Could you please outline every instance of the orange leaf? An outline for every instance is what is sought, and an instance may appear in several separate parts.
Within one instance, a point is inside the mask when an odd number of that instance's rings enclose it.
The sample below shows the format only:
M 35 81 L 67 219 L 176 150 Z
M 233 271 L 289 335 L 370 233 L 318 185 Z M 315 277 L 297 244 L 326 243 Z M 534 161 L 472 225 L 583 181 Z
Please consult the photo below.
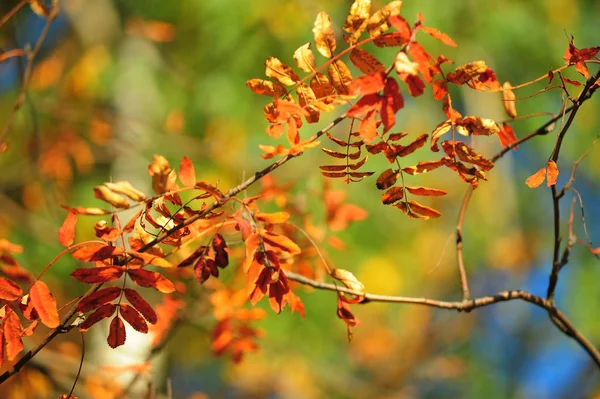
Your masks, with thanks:
M 73 243 L 74 239 L 75 230 L 75 226 L 77 222 L 77 214 L 70 211 L 62 225 L 59 229 L 59 240 L 62 245 L 68 247 Z
M 367 29 L 371 37 L 375 37 L 379 36 L 389 29 L 388 18 L 392 16 L 396 16 L 400 14 L 401 7 L 402 5 L 402 1 L 394 0 L 379 10 L 374 13 L 368 20 L 367 25 Z
M 125 296 L 132 306 L 135 307 L 150 324 L 156 324 L 157 320 L 157 315 L 153 308 L 148 302 L 144 300 L 138 292 L 128 288 L 125 288 L 124 291 Z
M 456 44 L 447 34 L 443 33 L 436 29 L 424 26 L 421 26 L 421 30 L 426 33 L 430 35 L 434 38 L 449 46 L 454 47 L 458 46 Z
M 417 187 L 405 186 L 406 190 L 410 193 L 414 195 L 427 196 L 442 196 L 447 194 L 448 193 L 444 191 L 439 189 L 424 187 L 421 186 Z
M 79 327 L 80 331 L 84 332 L 97 323 L 102 320 L 111 316 L 115 311 L 118 305 L 114 304 L 105 304 L 96 309 L 92 314 L 88 315 L 84 321 Z
M 410 175 L 414 175 L 427 172 L 438 168 L 442 166 L 443 162 L 440 160 L 436 161 L 429 161 L 419 162 L 416 166 L 412 166 L 403 168 L 403 171 Z
M 295 255 L 301 253 L 300 247 L 289 238 L 285 236 L 269 232 L 265 232 L 262 236 L 263 240 L 265 243 L 280 249 L 285 252 Z
M 148 332 L 148 326 L 145 320 L 136 309 L 132 306 L 122 303 L 120 306 L 120 314 L 135 330 L 144 334 Z
M 119 297 L 121 293 L 121 288 L 117 287 L 109 287 L 97 291 L 85 297 L 78 303 L 77 308 L 77 312 L 85 313 L 93 310 Z
M 194 165 L 192 163 L 190 159 L 184 156 L 181 160 L 179 178 L 183 185 L 187 187 L 191 187 L 195 185 L 196 181 L 196 177 Z
M 265 72 L 266 76 L 275 80 L 284 85 L 288 86 L 292 86 L 300 80 L 297 75 L 292 68 L 287 65 L 283 64 L 280 60 L 275 57 L 268 57 L 265 63 Z
M 22 294 L 22 289 L 18 285 L 13 282 L 2 277 L 0 277 L 0 299 L 10 301 L 14 301 L 20 298 Z
M 444 96 L 448 93 L 447 84 L 445 80 L 437 79 L 439 80 L 434 81 L 432 89 L 433 91 L 433 95 L 436 100 L 440 100 L 444 98 Z
M 379 72 L 383 73 L 386 71 L 386 67 L 374 56 L 368 52 L 359 48 L 355 48 L 350 54 L 350 59 L 354 66 L 362 72 L 366 74 L 370 74 Z
M 254 218 L 258 221 L 273 224 L 277 224 L 284 223 L 288 220 L 290 216 L 288 212 L 282 212 L 268 213 L 256 212 Z
M 142 269 L 128 269 L 128 273 L 133 282 L 143 287 L 150 287 L 154 288 L 159 291 L 165 293 L 170 293 L 176 290 L 172 282 L 160 274 L 159 273 L 146 270 Z
M 503 85 L 502 99 L 504 108 L 508 116 L 514 119 L 517 115 L 517 112 L 515 103 L 516 97 L 512 89 L 511 83 L 507 81 Z
M 72 257 L 78 260 L 89 262 L 95 261 L 99 261 L 110 258 L 123 253 L 123 251 L 121 248 L 105 244 L 95 243 L 94 243 L 78 248 L 70 253 Z
M 396 155 L 400 157 L 403 157 L 408 155 L 412 153 L 423 146 L 426 142 L 428 137 L 428 134 L 423 134 L 419 136 L 413 141 L 413 142 L 406 146 L 399 146 L 400 148 L 396 151 Z
M 377 110 L 372 110 L 367 114 L 361 122 L 359 127 L 359 131 L 360 135 L 364 140 L 365 142 L 369 142 L 373 140 L 377 135 L 377 123 L 375 119 L 376 113 L 377 115 Z
M 539 170 L 533 175 L 529 177 L 526 181 L 527 186 L 531 188 L 535 188 L 541 185 L 544 181 L 546 177 L 547 167 L 544 167 Z
M 60 323 L 56 302 L 53 296 L 44 282 L 38 280 L 32 285 L 30 292 L 30 297 L 42 323 L 50 328 L 56 328 Z
M 126 339 L 126 332 L 124 324 L 120 317 L 116 316 L 111 322 L 109 330 L 109 334 L 107 338 L 108 345 L 113 349 L 124 344 Z
M 556 164 L 553 160 L 548 161 L 547 176 L 547 183 L 548 187 L 549 187 L 556 184 L 557 179 L 559 172 L 559 171 Z
M 375 72 L 355 79 L 348 85 L 348 89 L 351 94 L 357 94 L 364 95 L 369 94 L 376 93 L 384 89 L 385 83 L 385 72 Z
M 380 97 L 376 94 L 368 94 L 359 99 L 354 105 L 349 108 L 347 113 L 348 117 L 355 117 L 360 116 L 368 112 L 376 109 L 380 104 Z
M 8 360 L 12 361 L 24 348 L 21 336 L 22 328 L 18 315 L 10 308 L 6 307 L 6 313 L 3 326 L 4 336 L 6 343 L 6 352 Z
M 85 283 L 92 284 L 103 283 L 115 280 L 121 277 L 123 273 L 123 268 L 114 266 L 109 266 L 105 267 L 85 268 L 76 269 L 72 272 L 71 276 L 80 281 Z
M 408 203 L 410 207 L 411 212 L 415 212 L 421 215 L 426 219 L 430 217 L 436 218 L 442 215 L 441 214 L 441 213 L 434 209 L 426 206 L 422 205 L 415 201 L 409 201 Z
M 500 130 L 498 132 L 498 136 L 502 146 L 505 147 L 517 141 L 517 137 L 515 132 L 511 126 L 507 123 L 503 123 Z M 516 144 L 513 148 L 515 150 L 519 149 Z
M 404 194 L 404 192 L 403 187 L 392 187 L 384 193 L 381 198 L 382 204 L 387 205 L 392 204 L 402 199 Z

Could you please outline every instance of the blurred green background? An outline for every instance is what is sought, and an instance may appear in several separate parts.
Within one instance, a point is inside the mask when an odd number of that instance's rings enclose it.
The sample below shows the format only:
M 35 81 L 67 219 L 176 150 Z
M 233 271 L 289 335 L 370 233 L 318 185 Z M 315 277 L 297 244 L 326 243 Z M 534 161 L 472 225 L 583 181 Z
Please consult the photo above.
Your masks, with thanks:
M 320 10 L 330 13 L 341 48 L 342 27 L 352 1 L 262 0 L 249 1 L 61 0 L 61 17 L 56 21 L 38 59 L 25 104 L 10 135 L 8 151 L 0 155 L 0 236 L 25 247 L 18 260 L 36 275 L 61 249 L 55 234 L 66 214 L 59 204 L 99 206 L 91 188 L 106 181 L 128 180 L 147 194 L 152 190 L 147 168 L 154 154 L 162 154 L 176 167 L 184 154 L 194 162 L 198 178 L 228 189 L 268 163 L 259 157 L 258 144 L 278 143 L 266 135 L 262 109 L 269 99 L 252 93 L 244 84 L 250 78 L 264 78 L 264 60 L 271 55 L 292 66 L 294 49 L 312 40 L 312 23 Z M 215 321 L 202 316 L 195 326 L 182 326 L 143 381 L 151 381 L 164 393 L 169 380 L 174 398 L 585 398 L 600 394 L 600 373 L 575 342 L 558 332 L 542 310 L 515 301 L 463 314 L 414 306 L 373 304 L 352 307 L 362 324 L 355 329 L 352 344 L 347 342 L 345 324 L 335 316 L 335 295 L 299 288 L 307 313 L 305 320 L 286 311 L 257 324 L 266 331 L 258 353 L 248 355 L 240 365 L 211 355 L 209 333 Z M 564 64 L 562 57 L 572 34 L 579 49 L 599 45 L 600 1 L 551 0 L 486 2 L 470 0 L 451 2 L 405 0 L 401 15 L 413 23 L 419 11 L 427 24 L 453 37 L 459 47 L 449 48 L 423 34 L 420 41 L 432 55 L 444 54 L 458 65 L 484 59 L 501 82 L 524 83 Z M 332 181 L 333 189 L 346 191 L 346 200 L 368 210 L 370 216 L 340 234 L 347 248 L 340 252 L 321 242 L 333 265 L 353 271 L 371 293 L 459 300 L 460 292 L 452 235 L 466 185 L 453 172 L 442 170 L 414 179 L 415 184 L 445 189 L 450 195 L 427 203 L 444 213 L 441 219 L 425 221 L 408 219 L 396 209 L 381 205 L 373 177 L 349 186 Z M 547 163 L 557 131 L 531 141 L 504 157 L 475 192 L 465 221 L 465 259 L 474 296 L 486 295 L 507 289 L 526 289 L 544 297 L 551 263 L 553 237 L 550 193 L 546 187 L 527 189 L 524 180 Z M 557 304 L 593 343 L 600 345 L 599 261 L 581 246 L 576 246 L 559 282 Z M 295 194 L 317 221 L 323 221 L 325 209 L 321 201 L 310 199 L 324 184 L 317 165 L 330 161 L 320 150 L 310 150 L 273 174 L 278 182 L 295 181 Z M 566 182 L 574 162 L 599 134 L 598 97 L 585 104 L 566 138 L 559 163 L 559 187 Z M 103 325 L 91 333 L 84 368 L 92 378 L 103 366 L 142 361 L 148 340 L 133 331 L 125 347 L 109 352 Z M 579 167 L 575 185 L 584 200 L 587 229 L 592 239 L 600 240 L 600 149 L 596 146 Z M 425 96 L 414 99 L 405 95 L 406 106 L 398 114 L 398 131 L 408 131 L 412 137 L 429 132 L 446 117 L 428 89 Z M 0 29 L 0 47 L 6 50 L 36 41 L 44 21 L 25 8 Z M 464 114 L 506 120 L 499 93 L 487 94 L 453 87 L 454 106 Z M 64 258 L 52 268 L 46 280 L 63 304 L 86 290 L 68 276 L 77 262 Z M 5 122 L 14 101 L 23 64 L 13 59 L 0 65 L 0 115 Z M 560 113 L 562 98 L 558 90 L 516 103 L 520 116 L 540 112 Z M 15 377 L 2 397 L 17 397 L 42 381 L 49 366 L 42 361 L 26 377 Z M 72 357 L 62 381 L 71 381 L 77 366 L 78 337 L 74 334 L 51 346 L 52 356 Z M 544 124 L 548 115 L 515 122 L 513 127 L 520 137 Z M 502 149 L 496 137 L 484 138 L 474 142 L 479 152 L 489 156 Z M 77 240 L 91 239 L 96 218 L 81 218 Z M 300 134 L 306 139 L 338 114 L 323 114 L 319 124 L 304 127 Z M 369 47 L 386 64 L 393 62 L 394 50 Z M 373 159 L 364 170 L 382 171 L 388 166 L 380 159 Z M 544 87 L 545 82 L 515 92 L 523 98 Z M 411 156 L 411 161 L 435 159 L 425 148 Z M 571 194 L 564 201 L 562 228 L 565 235 Z M 575 231 L 585 240 L 580 213 L 576 206 Z M 3 16 L 16 2 L 7 1 L 0 6 Z M 573 70 L 564 76 L 583 81 Z M 333 132 L 347 132 L 348 123 Z M 374 1 L 373 11 L 386 3 Z

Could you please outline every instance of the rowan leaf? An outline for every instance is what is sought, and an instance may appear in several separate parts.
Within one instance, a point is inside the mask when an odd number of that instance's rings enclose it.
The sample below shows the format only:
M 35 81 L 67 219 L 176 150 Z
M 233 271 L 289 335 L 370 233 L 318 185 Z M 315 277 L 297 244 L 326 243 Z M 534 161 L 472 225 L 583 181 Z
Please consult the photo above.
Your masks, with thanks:
M 280 60 L 275 57 L 268 57 L 265 63 L 265 75 L 269 77 L 286 86 L 293 86 L 300 80 L 296 73 L 294 72 L 292 68 L 287 65 L 283 64 Z
M 456 47 L 457 46 L 455 42 L 446 34 L 441 32 L 437 29 L 424 26 L 421 26 L 421 30 L 426 33 L 430 35 L 437 40 L 447 45 L 452 47 Z
M 367 29 L 371 37 L 375 37 L 379 36 L 389 29 L 388 18 L 392 16 L 396 16 L 400 14 L 401 7 L 403 2 L 396 0 L 391 2 L 373 14 L 368 20 L 367 25 Z
M 551 160 L 548 162 L 547 171 L 547 183 L 548 187 L 555 185 L 556 183 L 559 172 L 558 168 L 555 162 L 556 161 Z
M 515 132 L 511 126 L 507 123 L 503 123 L 500 130 L 498 132 L 498 136 L 502 146 L 506 148 L 509 145 L 516 142 L 518 140 Z M 511 147 L 515 150 L 519 149 L 517 145 Z
M 80 247 L 71 252 L 72 257 L 78 260 L 87 262 L 100 261 L 123 254 L 123 250 L 119 247 L 98 243 L 91 243 L 91 244 Z
M 527 178 L 526 183 L 528 187 L 532 188 L 536 188 L 542 184 L 546 178 L 547 168 L 548 167 L 543 167 L 534 174 Z
M 185 156 L 181 160 L 180 165 L 180 169 L 179 178 L 182 183 L 185 187 L 193 187 L 196 182 L 196 175 L 194 166 L 190 159 Z
M 364 50 L 359 48 L 355 48 L 350 53 L 349 57 L 354 66 L 358 69 L 365 74 L 371 74 L 379 72 L 385 73 L 386 67 L 374 56 L 370 53 Z
M 74 270 L 70 275 L 74 278 L 82 282 L 90 284 L 94 284 L 103 283 L 116 280 L 116 279 L 120 278 L 124 271 L 123 267 L 109 266 L 105 266 L 101 267 L 87 268 L 82 268 Z
M 320 54 L 327 58 L 331 58 L 336 48 L 336 42 L 331 20 L 328 14 L 324 12 L 320 12 L 317 16 L 313 26 L 313 31 L 316 47 Z
M 373 139 L 377 137 L 377 122 L 375 118 L 377 114 L 377 110 L 372 110 L 367 114 L 361 122 L 359 128 L 360 137 L 361 136 L 365 142 L 369 142 L 373 140 Z
M 376 183 L 376 187 L 381 190 L 387 189 L 395 184 L 399 176 L 399 171 L 391 169 L 388 169 L 383 172 L 380 175 L 377 179 Z
M 160 274 L 156 272 L 149 271 L 144 269 L 128 269 L 127 272 L 132 281 L 137 284 L 143 287 L 149 287 L 154 288 L 159 291 L 163 293 L 170 293 L 175 291 L 175 287 L 172 282 Z
M 314 55 L 311 49 L 311 43 L 309 42 L 299 47 L 294 53 L 293 57 L 296 61 L 298 66 L 302 71 L 310 73 L 310 72 L 314 72 L 316 68 Z
M 343 29 L 350 35 L 345 38 L 347 42 L 350 46 L 356 44 L 367 26 L 367 21 L 370 16 L 371 0 L 355 0 L 352 5 L 349 14 L 346 19 Z
M 80 331 L 84 332 L 100 321 L 111 316 L 115 311 L 117 307 L 117 304 L 104 304 L 95 310 L 94 312 L 87 316 L 83 322 L 79 327 Z
M 212 247 L 215 253 L 215 262 L 218 267 L 222 268 L 226 267 L 229 263 L 229 257 L 227 245 L 225 240 L 221 234 L 215 234 L 215 235 L 212 241 Z
M 254 214 L 254 219 L 261 222 L 273 224 L 279 224 L 284 223 L 290 218 L 290 214 L 286 212 L 282 212 L 268 213 L 258 212 Z
M 130 205 L 126 198 L 114 192 L 107 187 L 103 185 L 99 186 L 93 188 L 95 197 L 106 202 L 115 207 L 121 209 L 126 209 L 130 207 Z
M 56 301 L 45 283 L 38 280 L 33 285 L 30 290 L 30 298 L 37 312 L 42 323 L 50 328 L 56 328 L 60 323 Z
M 118 194 L 122 194 L 134 201 L 139 202 L 144 201 L 146 197 L 143 193 L 136 189 L 130 182 L 126 181 L 120 181 L 118 182 L 107 182 L 102 185 L 106 187 L 113 192 Z
M 380 97 L 376 94 L 367 94 L 359 99 L 355 104 L 348 109 L 347 113 L 348 117 L 358 117 L 369 112 L 370 111 L 374 110 L 381 105 Z
M 260 79 L 251 79 L 246 82 L 246 86 L 255 93 L 258 94 L 267 95 L 273 97 L 279 97 L 286 93 L 286 89 L 282 85 L 278 83 Z
M 364 285 L 349 271 L 342 269 L 334 268 L 331 273 L 331 277 L 341 282 L 348 288 L 354 291 L 364 293 L 365 289 Z
M 404 191 L 403 187 L 394 186 L 396 187 L 392 187 L 388 190 L 381 196 L 381 200 L 384 205 L 387 205 L 392 204 L 402 199 L 404 195 Z
M 447 192 L 443 190 L 433 188 L 425 187 L 420 186 L 418 187 L 405 186 L 405 189 L 410 193 L 414 195 L 425 196 L 443 196 L 447 194 Z
M 321 148 L 322 151 L 326 153 L 326 154 L 335 158 L 342 159 L 347 158 L 348 156 L 347 154 L 331 150 L 325 148 Z
M 400 146 L 400 148 L 396 151 L 396 155 L 399 157 L 403 157 L 408 155 L 420 148 L 427 142 L 428 134 L 423 134 L 419 136 L 413 141 L 413 142 L 406 146 Z
M 339 95 L 345 95 L 349 94 L 348 86 L 352 80 L 352 76 L 350 71 L 346 65 L 343 61 L 338 59 L 329 65 L 327 72 L 331 82 Z
M 18 316 L 10 307 L 4 307 L 6 313 L 4 318 L 3 327 L 4 336 L 6 343 L 6 354 L 9 361 L 13 361 L 16 357 L 24 348 L 23 342 L 21 337 L 22 333 L 22 327 Z
M 18 285 L 11 281 L 0 276 L 0 299 L 8 301 L 14 301 L 19 299 L 23 294 L 22 290 Z
M 108 288 L 101 289 L 85 297 L 78 303 L 77 307 L 77 311 L 82 313 L 86 313 L 95 309 L 107 303 L 112 301 L 120 296 L 121 292 L 121 287 L 110 287 Z
M 137 331 L 144 334 L 148 333 L 148 326 L 146 321 L 138 311 L 134 307 L 127 304 L 121 303 L 119 311 L 120 314 L 127 323 Z
M 126 339 L 126 332 L 124 324 L 122 320 L 119 316 L 115 316 L 111 322 L 109 329 L 109 334 L 107 338 L 107 342 L 112 349 L 116 348 L 124 344 Z
M 461 142 L 455 141 L 444 141 L 442 144 L 443 149 L 449 157 L 454 157 L 452 156 L 457 155 L 459 159 L 465 162 L 471 163 L 479 167 L 481 170 L 486 171 L 490 170 L 494 167 L 494 163 L 481 155 L 474 150 L 470 147 Z
M 445 80 L 439 79 L 435 81 L 434 82 L 432 87 L 433 93 L 433 95 L 436 100 L 440 100 L 443 99 L 448 92 L 447 84 Z
M 403 172 L 408 173 L 406 174 L 414 175 L 427 172 L 438 168 L 444 165 L 443 161 L 439 160 L 437 161 L 427 161 L 419 162 L 417 165 L 403 168 Z
M 408 57 L 405 52 L 399 52 L 396 56 L 394 64 L 396 72 L 399 74 L 406 74 L 414 76 L 418 75 L 419 71 L 419 64 L 415 62 L 410 61 Z
M 156 324 L 158 319 L 156 313 L 152 307 L 137 291 L 127 288 L 123 289 L 126 298 L 134 308 L 135 307 L 150 324 Z
M 277 248 L 281 249 L 282 251 L 290 253 L 292 255 L 296 255 L 302 252 L 301 251 L 300 247 L 289 238 L 283 235 L 277 234 L 270 232 L 265 232 L 262 234 L 262 238 L 265 243 Z
M 423 205 L 411 200 L 412 201 L 408 201 L 409 208 L 411 213 L 412 212 L 419 214 L 422 218 L 426 220 L 430 218 L 436 218 L 441 216 L 440 212 L 432 208 Z
M 511 83 L 507 81 L 503 84 L 502 99 L 504 108 L 508 116 L 514 119 L 517 115 L 516 107 L 515 102 L 516 97 L 512 89 Z
M 348 85 L 349 94 L 364 95 L 371 94 L 379 92 L 383 90 L 385 85 L 385 74 L 382 72 L 377 72 L 361 76 L 355 79 Z
M 486 72 L 488 68 L 484 61 L 476 61 L 458 67 L 455 71 L 448 74 L 447 79 L 449 82 L 461 85 L 468 82 L 472 79 L 481 74 Z
M 62 245 L 66 247 L 70 246 L 74 242 L 75 228 L 77 221 L 77 214 L 74 212 L 69 212 L 65 220 L 59 229 L 59 240 Z

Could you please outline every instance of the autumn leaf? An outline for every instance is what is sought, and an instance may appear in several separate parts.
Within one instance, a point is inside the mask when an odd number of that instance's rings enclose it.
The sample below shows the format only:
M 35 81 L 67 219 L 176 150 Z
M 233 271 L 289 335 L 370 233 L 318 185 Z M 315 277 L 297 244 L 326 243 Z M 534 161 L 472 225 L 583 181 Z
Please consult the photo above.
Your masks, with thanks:
M 193 164 L 190 159 L 184 156 L 181 160 L 180 165 L 180 169 L 179 178 L 183 185 L 187 187 L 193 187 L 196 182 L 196 178 L 195 169 Z
M 70 211 L 62 225 L 59 229 L 59 240 L 62 245 L 67 247 L 74 243 L 75 226 L 77 222 L 77 214 Z
M 6 313 L 5 314 L 3 326 L 3 334 L 6 345 L 6 354 L 9 361 L 13 361 L 16 357 L 24 348 L 23 342 L 21 337 L 22 333 L 22 327 L 18 316 L 10 307 L 4 307 Z
M 116 310 L 117 306 L 116 304 L 104 304 L 98 308 L 92 313 L 86 317 L 82 324 L 79 327 L 80 331 L 84 332 L 100 321 L 111 316 Z
M 381 200 L 384 205 L 388 205 L 398 201 L 402 199 L 404 195 L 404 188 L 402 187 L 392 187 L 384 193 L 381 197 Z
M 268 57 L 265 63 L 265 75 L 268 77 L 273 79 L 286 86 L 292 86 L 300 80 L 296 73 L 294 72 L 292 68 L 287 65 L 283 64 L 280 60 L 275 57 Z
M 503 84 L 502 99 L 504 108 L 508 116 L 514 119 L 517 117 L 516 105 L 515 101 L 516 97 L 512 89 L 511 83 L 507 81 Z
M 336 48 L 336 42 L 331 20 L 328 14 L 324 12 L 320 12 L 317 16 L 313 27 L 313 31 L 316 47 L 320 54 L 327 58 L 331 58 Z
M 126 198 L 114 192 L 107 187 L 103 185 L 104 186 L 98 186 L 93 188 L 95 197 L 104 201 L 117 208 L 122 209 L 126 209 L 130 207 L 130 203 L 128 202 Z
M 390 169 L 383 171 L 377 179 L 376 184 L 377 188 L 381 190 L 387 189 L 395 184 L 400 173 L 396 170 Z
M 376 93 L 383 90 L 385 85 L 385 74 L 382 72 L 375 72 L 355 79 L 348 85 L 348 89 L 351 94 L 364 95 Z
M 350 71 L 346 65 L 343 61 L 338 59 L 329 65 L 327 72 L 331 82 L 339 95 L 346 95 L 349 93 L 348 86 L 352 80 L 352 75 Z
M 159 291 L 165 293 L 170 293 L 176 290 L 172 282 L 160 274 L 159 273 L 146 270 L 142 269 L 129 269 L 127 272 L 132 281 L 137 284 L 143 287 L 150 287 L 154 288 Z
M 331 273 L 331 277 L 341 282 L 348 288 L 351 290 L 359 292 L 364 293 L 365 289 L 364 285 L 350 272 L 346 270 L 342 269 L 334 268 Z
M 408 203 L 410 211 L 419 214 L 426 220 L 430 218 L 436 218 L 442 215 L 440 212 L 432 208 L 423 205 L 415 201 L 410 200 Z
M 56 302 L 53 296 L 44 282 L 38 280 L 32 285 L 30 292 L 30 297 L 42 323 L 50 328 L 56 328 L 60 323 Z
M 18 285 L 13 282 L 2 277 L 0 277 L 0 299 L 10 301 L 14 301 L 18 299 L 22 296 L 22 289 Z
M 371 37 L 376 37 L 381 35 L 389 29 L 388 18 L 392 16 L 396 16 L 400 14 L 401 7 L 402 5 L 402 1 L 398 1 L 396 0 L 389 3 L 385 6 L 379 10 L 374 13 L 368 20 L 367 25 L 367 29 Z
M 124 344 L 126 339 L 126 332 L 124 324 L 122 320 L 119 316 L 115 316 L 111 322 L 109 329 L 109 334 L 107 338 L 107 341 L 110 347 L 114 349 Z
M 457 46 L 455 42 L 446 34 L 441 32 L 437 29 L 424 26 L 421 26 L 421 31 L 422 31 L 430 35 L 437 40 L 447 45 L 452 47 L 456 47 Z
M 215 253 L 215 262 L 217 266 L 223 268 L 229 264 L 229 258 L 227 245 L 222 235 L 216 233 L 212 241 L 212 247 Z
M 286 89 L 282 85 L 277 82 L 273 82 L 265 80 L 259 79 L 251 79 L 246 82 L 246 86 L 255 93 L 269 96 L 274 97 L 279 97 L 286 93 Z
M 151 324 L 156 324 L 158 319 L 156 313 L 150 304 L 145 300 L 142 297 L 137 291 L 127 288 L 123 289 L 126 298 L 132 306 L 136 308 L 139 313 Z
M 137 331 L 144 334 L 148 332 L 148 326 L 145 320 L 139 312 L 132 306 L 122 303 L 120 305 L 119 313 L 127 323 Z
M 547 171 L 547 183 L 548 187 L 555 185 L 556 183 L 559 172 L 558 168 L 555 162 L 556 161 L 551 160 L 548 162 Z
M 447 81 L 460 85 L 466 83 L 477 76 L 483 73 L 488 69 L 484 61 L 476 61 L 471 63 L 466 64 L 459 67 L 453 72 L 449 73 L 447 76 Z
M 343 29 L 350 35 L 346 37 L 347 44 L 351 45 L 357 43 L 361 35 L 367 27 L 367 21 L 370 16 L 371 0 L 355 0 L 352 5 L 349 14 L 346 19 Z
M 508 146 L 516 142 L 517 142 L 517 137 L 515 132 L 511 126 L 507 123 L 503 123 L 500 130 L 498 132 L 498 136 L 502 146 L 506 148 Z M 514 145 L 512 150 L 517 150 L 519 146 Z
M 298 66 L 302 71 L 310 73 L 310 72 L 314 72 L 316 68 L 314 55 L 311 49 L 311 43 L 306 43 L 298 48 L 294 53 L 293 57 L 296 61 Z
M 82 282 L 90 284 L 94 284 L 103 283 L 115 280 L 121 277 L 124 271 L 123 267 L 109 266 L 104 267 L 84 268 L 77 269 L 73 271 L 70 275 L 76 279 Z
M 364 50 L 359 48 L 354 48 L 350 54 L 349 57 L 354 66 L 362 72 L 366 74 L 370 74 L 378 72 L 385 72 L 386 68 L 377 58 L 370 53 Z
M 122 249 L 118 247 L 105 244 L 97 243 L 91 243 L 91 244 L 80 247 L 71 252 L 71 256 L 76 259 L 81 261 L 90 262 L 95 261 L 99 261 L 113 257 L 119 255 L 123 253 Z
M 361 122 L 359 127 L 359 131 L 360 135 L 364 140 L 365 142 L 369 142 L 373 140 L 377 135 L 377 123 L 375 118 L 378 110 L 372 110 L 367 114 Z
M 77 308 L 77 312 L 85 313 L 93 310 L 119 297 L 121 293 L 121 288 L 117 287 L 111 287 L 107 288 L 101 289 L 85 297 L 78 303 Z
M 126 181 L 121 181 L 117 182 L 105 182 L 103 185 L 113 192 L 118 194 L 122 194 L 134 201 L 139 202 L 144 201 L 146 197 L 143 193 L 135 188 L 130 182 Z
M 526 182 L 527 186 L 531 188 L 535 188 L 541 185 L 544 181 L 546 177 L 547 170 L 547 166 L 539 170 L 534 174 L 527 178 Z

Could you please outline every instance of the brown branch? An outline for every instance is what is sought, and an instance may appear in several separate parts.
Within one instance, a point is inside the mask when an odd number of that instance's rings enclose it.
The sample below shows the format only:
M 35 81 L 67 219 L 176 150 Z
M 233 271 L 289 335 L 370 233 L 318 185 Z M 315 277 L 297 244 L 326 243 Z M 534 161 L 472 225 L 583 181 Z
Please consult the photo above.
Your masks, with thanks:
M 467 207 L 474 189 L 472 185 L 470 185 L 463 200 L 458 219 L 456 230 L 456 239 L 457 261 L 461 285 L 463 300 L 468 300 L 470 297 L 470 293 L 468 285 L 468 280 L 464 263 L 463 254 L 463 240 L 462 229 Z
M 294 272 L 286 271 L 286 276 L 291 280 L 318 289 L 337 292 L 342 292 L 364 298 L 361 304 L 372 302 L 415 304 L 442 309 L 454 310 L 467 312 L 494 304 L 518 299 L 530 303 L 547 311 L 553 321 L 561 331 L 576 341 L 589 355 L 599 368 L 600 366 L 600 352 L 568 319 L 562 312 L 555 308 L 553 302 L 523 290 L 514 290 L 504 291 L 493 295 L 459 301 L 444 301 L 425 298 L 379 295 L 360 292 L 343 287 L 310 279 Z
M 46 22 L 34 47 L 31 51 L 27 51 L 27 64 L 24 73 L 20 90 L 16 100 L 0 135 L 0 147 L 5 143 L 13 124 L 17 114 L 25 101 L 27 88 L 32 74 L 34 61 L 40 50 L 49 32 L 51 26 L 59 13 L 57 2 L 55 7 L 54 5 L 48 14 Z M 20 7 L 23 2 L 18 5 Z

